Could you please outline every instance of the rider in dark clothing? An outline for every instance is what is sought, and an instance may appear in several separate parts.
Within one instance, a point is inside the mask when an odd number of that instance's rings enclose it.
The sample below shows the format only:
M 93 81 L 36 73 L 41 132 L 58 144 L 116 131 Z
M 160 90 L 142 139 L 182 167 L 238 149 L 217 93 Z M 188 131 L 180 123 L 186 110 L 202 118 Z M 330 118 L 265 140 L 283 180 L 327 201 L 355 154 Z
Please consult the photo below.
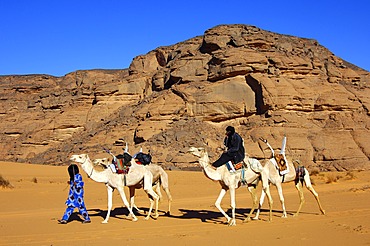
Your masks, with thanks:
M 243 140 L 241 136 L 237 133 L 235 132 L 235 128 L 229 125 L 226 129 L 226 136 L 224 140 L 224 145 L 225 145 L 227 149 L 212 165 L 215 167 L 219 167 L 229 161 L 231 161 L 234 163 L 238 163 L 240 162 L 244 159 L 245 155 L 245 150 L 243 144 Z

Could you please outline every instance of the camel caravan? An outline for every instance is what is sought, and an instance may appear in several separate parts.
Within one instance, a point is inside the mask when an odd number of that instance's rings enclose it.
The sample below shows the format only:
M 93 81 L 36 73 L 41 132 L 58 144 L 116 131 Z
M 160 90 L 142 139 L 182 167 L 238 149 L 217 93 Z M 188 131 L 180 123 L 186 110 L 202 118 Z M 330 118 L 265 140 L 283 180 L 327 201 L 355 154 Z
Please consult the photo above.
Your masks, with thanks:
M 321 214 L 326 214 L 320 203 L 318 194 L 312 186 L 308 170 L 300 164 L 299 160 L 288 161 L 285 155 L 286 135 L 279 153 L 277 155 L 266 139 L 260 138 L 268 147 L 272 153 L 272 157 L 266 160 L 263 166 L 260 161 L 245 154 L 243 160 L 237 163 L 228 162 L 218 167 L 212 166 L 206 148 L 189 147 L 188 152 L 196 156 L 204 174 L 210 180 L 219 182 L 221 190 L 215 203 L 216 207 L 227 220 L 227 225 L 236 226 L 235 212 L 236 206 L 236 188 L 245 187 L 252 196 L 252 205 L 250 211 L 244 221 L 258 220 L 265 197 L 267 196 L 269 209 L 268 221 L 272 221 L 272 207 L 273 203 L 270 191 L 270 184 L 276 185 L 282 208 L 282 217 L 287 219 L 287 212 L 285 206 L 282 184 L 290 182 L 294 183 L 299 195 L 300 201 L 299 207 L 294 216 L 299 214 L 305 201 L 303 191 L 304 184 L 316 199 Z M 150 154 L 144 154 L 141 150 L 132 156 L 128 152 L 127 143 L 124 153 L 116 156 L 108 150 L 105 151 L 112 156 L 112 161 L 108 158 L 90 160 L 88 154 L 72 155 L 70 159 L 73 163 L 77 163 L 86 173 L 89 178 L 95 181 L 106 185 L 108 196 L 108 207 L 107 214 L 102 223 L 108 223 L 112 207 L 112 192 L 117 189 L 124 204 L 128 210 L 133 222 L 138 220 L 133 210 L 141 214 L 145 212 L 137 208 L 134 198 L 136 189 L 144 189 L 149 198 L 150 205 L 145 220 L 158 218 L 158 202 L 162 199 L 161 188 L 165 191 L 168 201 L 168 208 L 164 215 L 170 215 L 172 197 L 169 188 L 168 175 L 161 166 L 152 163 Z M 230 193 L 231 218 L 221 207 L 221 203 L 228 190 Z M 257 194 L 257 187 L 258 183 L 262 183 L 262 191 L 259 200 Z M 123 188 L 128 186 L 130 198 L 128 202 Z M 104 169 L 99 171 L 95 166 L 100 166 Z
M 135 189 L 144 189 L 148 196 L 150 201 L 150 207 L 145 220 L 149 220 L 154 205 L 154 219 L 158 218 L 158 200 L 162 197 L 159 185 L 159 183 L 166 193 L 169 201 L 168 211 L 165 213 L 170 215 L 170 208 L 172 199 L 168 185 L 168 176 L 161 166 L 150 163 L 138 164 L 138 159 L 128 153 L 128 147 L 126 143 L 126 147 L 123 155 L 114 156 L 110 151 L 107 152 L 114 157 L 110 164 L 108 158 L 98 159 L 92 161 L 87 154 L 72 155 L 70 159 L 73 162 L 79 164 L 86 173 L 89 178 L 97 182 L 106 184 L 108 196 L 108 209 L 106 217 L 101 223 L 108 223 L 112 206 L 112 199 L 113 191 L 117 189 L 125 206 L 126 206 L 129 211 L 129 215 L 134 222 L 138 220 L 133 211 L 134 207 L 141 213 L 144 211 L 139 210 L 134 203 Z M 124 188 L 126 185 L 129 189 L 130 193 L 130 205 L 124 192 Z M 101 165 L 105 168 L 103 171 L 97 170 L 94 165 Z
M 199 163 L 206 177 L 214 181 L 218 181 L 221 186 L 221 191 L 215 203 L 215 205 L 225 217 L 229 226 L 236 226 L 235 215 L 236 200 L 234 191 L 240 187 L 246 187 L 252 196 L 252 206 L 247 218 L 243 221 L 258 220 L 265 196 L 268 198 L 269 210 L 269 214 L 268 221 L 272 221 L 272 205 L 273 203 L 268 185 L 272 184 L 276 186 L 282 207 L 283 211 L 282 218 L 287 218 L 282 186 L 283 183 L 294 182 L 299 195 L 300 201 L 299 207 L 294 216 L 298 216 L 305 201 L 302 188 L 304 183 L 309 191 L 313 194 L 317 202 L 321 214 L 325 214 L 319 199 L 318 193 L 313 189 L 308 170 L 297 160 L 292 161 L 288 161 L 285 155 L 286 137 L 284 135 L 282 146 L 279 154 L 276 154 L 270 144 L 264 139 L 260 139 L 268 146 L 272 153 L 272 157 L 266 161 L 263 166 L 257 159 L 251 158 L 246 154 L 241 163 L 234 163 L 230 165 L 226 164 L 215 169 L 211 166 L 207 151 L 203 148 L 199 148 L 191 147 L 188 151 L 199 158 Z M 230 191 L 231 207 L 232 218 L 219 206 L 222 200 L 228 190 Z M 260 180 L 262 184 L 262 193 L 258 203 L 258 199 L 256 193 L 256 187 Z M 258 208 L 254 217 L 251 217 L 258 204 Z

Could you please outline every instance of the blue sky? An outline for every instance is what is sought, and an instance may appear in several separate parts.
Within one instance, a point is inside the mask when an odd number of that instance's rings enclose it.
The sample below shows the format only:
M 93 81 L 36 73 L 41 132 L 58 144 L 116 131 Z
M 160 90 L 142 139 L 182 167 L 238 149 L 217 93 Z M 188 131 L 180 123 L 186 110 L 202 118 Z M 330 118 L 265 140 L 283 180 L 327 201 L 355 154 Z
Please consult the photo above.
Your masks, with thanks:
M 62 76 L 73 71 L 85 69 L 120 69 L 127 68 L 135 56 L 145 54 L 157 47 L 171 45 L 202 34 L 208 29 L 221 24 L 244 24 L 253 25 L 269 31 L 301 37 L 315 39 L 336 55 L 370 72 L 370 0 L 354 0 L 350 1 L 336 0 L 319 1 L 313 0 L 282 1 L 270 0 L 259 1 L 237 0 L 232 1 L 208 0 L 167 1 L 157 0 L 153 1 L 85 0 L 0 0 L 0 75 L 43 74 Z

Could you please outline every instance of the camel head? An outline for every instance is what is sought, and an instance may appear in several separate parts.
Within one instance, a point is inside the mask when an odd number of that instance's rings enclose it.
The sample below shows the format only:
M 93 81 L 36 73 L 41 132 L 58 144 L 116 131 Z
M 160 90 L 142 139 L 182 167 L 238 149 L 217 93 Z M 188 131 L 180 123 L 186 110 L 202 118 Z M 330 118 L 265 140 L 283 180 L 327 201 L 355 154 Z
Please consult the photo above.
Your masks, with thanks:
M 70 161 L 80 164 L 84 163 L 88 158 L 88 155 L 86 154 L 78 154 L 80 155 L 75 154 L 71 156 Z
M 100 165 L 104 167 L 105 168 L 107 168 L 111 163 L 111 162 L 109 158 L 102 158 L 100 159 L 95 159 L 94 158 L 93 163 L 96 167 L 96 165 Z
M 190 153 L 194 155 L 195 156 L 200 157 L 204 155 L 205 151 L 206 150 L 202 147 L 198 148 L 194 147 L 190 147 L 188 151 Z

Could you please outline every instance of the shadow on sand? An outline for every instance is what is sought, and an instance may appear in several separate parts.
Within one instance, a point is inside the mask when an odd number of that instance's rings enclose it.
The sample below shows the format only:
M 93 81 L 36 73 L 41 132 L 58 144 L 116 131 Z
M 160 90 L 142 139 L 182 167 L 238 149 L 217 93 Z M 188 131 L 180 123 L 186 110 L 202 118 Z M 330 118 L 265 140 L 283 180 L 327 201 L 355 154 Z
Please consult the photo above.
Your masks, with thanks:
M 225 217 L 218 211 L 214 210 L 201 210 L 183 209 L 179 209 L 176 214 L 169 214 L 162 210 L 158 210 L 160 217 L 165 216 L 169 218 L 178 219 L 196 219 L 206 223 L 227 224 Z M 111 210 L 110 218 L 111 217 L 123 220 L 131 220 L 128 209 L 125 207 L 117 207 Z M 89 217 L 101 217 L 103 220 L 107 214 L 107 210 L 95 209 L 89 209 Z M 250 211 L 250 209 L 235 209 L 235 215 L 236 219 L 242 221 L 246 218 Z M 261 209 L 260 221 L 268 221 L 268 217 L 269 209 Z M 144 208 L 140 207 L 139 209 L 143 210 L 144 214 L 134 211 L 135 215 L 139 217 L 144 216 L 148 213 L 148 208 Z M 272 210 L 273 216 L 278 218 L 282 216 L 282 210 Z M 77 220 L 82 221 L 77 212 L 73 218 Z M 292 216 L 296 212 L 292 211 L 287 211 L 288 215 Z M 225 212 L 231 217 L 231 209 L 229 209 Z M 301 214 L 315 214 L 313 213 L 301 212 Z M 72 221 L 72 215 L 71 218 Z

